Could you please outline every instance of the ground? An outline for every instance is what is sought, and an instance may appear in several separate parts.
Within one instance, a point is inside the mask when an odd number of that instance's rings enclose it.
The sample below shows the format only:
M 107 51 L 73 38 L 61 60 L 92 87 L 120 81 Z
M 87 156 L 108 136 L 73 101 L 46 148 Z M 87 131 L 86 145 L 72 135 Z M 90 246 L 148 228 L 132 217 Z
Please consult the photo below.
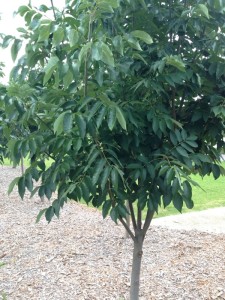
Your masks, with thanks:
M 74 203 L 66 205 L 59 220 L 56 219 L 48 225 L 44 219 L 39 223 L 35 225 L 35 218 L 40 209 L 48 205 L 47 200 L 43 203 L 37 198 L 20 200 L 15 191 L 9 198 L 7 194 L 7 186 L 14 177 L 19 175 L 20 170 L 7 167 L 0 167 L 0 263 L 6 263 L 0 269 L 0 295 L 6 295 L 8 300 L 108 300 L 117 300 L 128 299 L 129 281 L 132 253 L 132 240 L 124 238 L 124 231 L 122 227 L 116 225 L 109 219 L 103 220 L 99 211 Z M 221 209 L 205 213 L 197 213 L 154 220 L 152 226 L 147 235 L 144 247 L 144 253 L 141 278 L 141 291 L 140 300 L 184 300 L 193 299 L 198 300 L 225 299 L 225 215 L 213 217 Z

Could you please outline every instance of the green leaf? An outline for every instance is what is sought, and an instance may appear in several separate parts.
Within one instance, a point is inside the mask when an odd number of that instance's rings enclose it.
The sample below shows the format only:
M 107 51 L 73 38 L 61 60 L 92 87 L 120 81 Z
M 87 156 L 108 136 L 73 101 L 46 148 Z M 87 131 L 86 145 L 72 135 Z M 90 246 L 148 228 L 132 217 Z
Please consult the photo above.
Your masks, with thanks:
M 110 212 L 110 216 L 112 220 L 116 223 L 117 223 L 118 217 L 119 217 L 117 209 L 113 207 Z
M 91 120 L 93 116 L 97 113 L 99 109 L 102 105 L 102 103 L 100 102 L 96 102 L 89 111 L 88 114 L 88 118 L 87 118 L 89 122 Z
M 94 185 L 96 184 L 99 178 L 100 174 L 101 174 L 106 163 L 106 160 L 104 159 L 100 159 L 95 168 L 95 170 L 94 174 L 92 178 L 92 181 Z
M 178 193 L 174 195 L 173 200 L 173 204 L 176 209 L 180 212 L 182 212 L 183 202 L 183 200 L 180 194 Z
M 43 42 L 47 40 L 48 40 L 50 33 L 51 24 L 46 24 L 48 25 L 42 25 L 39 29 L 39 35 L 38 42 Z
M 103 205 L 102 210 L 102 215 L 104 219 L 105 219 L 108 214 L 110 209 L 112 205 L 112 204 L 111 200 L 106 200 Z
M 123 40 L 121 36 L 119 35 L 115 37 L 114 37 L 112 41 L 114 46 L 116 50 L 116 51 L 122 55 L 124 54 L 123 51 L 124 46 L 123 44 Z
M 81 138 L 84 139 L 84 138 L 86 134 L 86 123 L 84 118 L 81 114 L 77 114 L 76 113 L 75 118 L 78 128 Z
M 167 165 L 164 166 L 163 165 L 159 171 L 158 177 L 159 176 L 161 176 L 165 174 L 168 170 L 169 169 L 171 168 Z
M 26 173 L 25 180 L 25 185 L 30 193 L 31 191 L 32 193 L 33 187 L 33 185 L 32 176 L 29 172 L 27 175 Z
M 106 107 L 104 105 L 99 112 L 98 117 L 97 115 L 96 123 L 98 129 L 100 126 L 101 126 L 104 119 L 106 115 L 107 111 Z
M 165 178 L 167 184 L 170 185 L 172 180 L 174 179 L 175 173 L 174 169 L 171 167 L 170 168 L 167 172 Z
M 106 64 L 110 65 L 110 66 L 114 67 L 114 60 L 112 52 L 108 46 L 104 43 L 102 43 L 101 46 L 101 61 L 102 61 Z
M 180 57 L 175 55 L 174 56 L 170 55 L 172 56 L 168 56 L 164 59 L 166 60 L 166 64 L 169 65 L 173 66 L 179 70 L 183 72 L 185 72 L 185 65 Z
M 77 30 L 74 29 L 70 29 L 68 36 L 69 41 L 70 45 L 70 47 L 73 47 L 77 45 L 79 39 L 79 35 Z
M 116 117 L 119 123 L 124 130 L 127 130 L 126 125 L 126 121 L 123 113 L 121 109 L 117 106 L 116 107 Z
M 6 35 L 5 37 L 4 35 L 3 41 L 1 45 L 1 46 L 3 49 L 7 48 L 11 41 L 14 40 L 14 37 L 10 35 Z
M 190 184 L 186 179 L 183 183 L 183 194 L 186 199 L 190 199 L 191 201 L 192 195 L 192 188 Z
M 49 223 L 52 219 L 54 215 L 54 210 L 53 206 L 50 206 L 45 212 L 45 217 L 48 222 Z
M 26 12 L 27 14 L 28 10 L 29 12 L 31 8 L 28 6 L 23 5 L 19 7 L 18 12 L 20 15 L 20 16 L 24 16 Z
M 45 208 L 41 210 L 38 214 L 36 219 L 36 223 L 38 223 L 43 215 L 44 213 L 45 215 L 45 213 L 47 209 L 48 208 Z
M 82 196 L 86 203 L 88 203 L 90 197 L 90 193 L 88 188 L 86 184 L 84 183 L 86 182 L 82 182 L 80 186 L 81 187 L 82 195 Z
M 131 34 L 133 36 L 136 38 L 138 38 L 142 40 L 143 41 L 148 44 L 152 44 L 153 42 L 152 38 L 151 37 L 147 32 L 140 30 L 134 30 L 136 31 L 132 31 Z
M 64 37 L 64 29 L 62 27 L 58 27 L 58 28 L 53 34 L 53 45 L 56 46 L 57 46 L 63 41 Z
M 105 188 L 105 186 L 109 178 L 109 176 L 111 168 L 108 166 L 106 166 L 101 177 L 101 186 L 102 192 Z
M 67 115 L 67 112 L 64 112 L 60 114 L 55 121 L 53 127 L 54 129 L 54 133 L 58 135 L 62 133 L 64 129 L 64 118 L 66 113 Z
M 92 41 L 89 42 L 82 47 L 79 54 L 78 58 L 81 63 L 86 57 L 88 53 L 91 48 L 92 44 Z
M 172 200 L 172 194 L 167 192 L 167 194 L 166 192 L 163 196 L 163 203 L 165 209 L 171 202 Z
M 189 156 L 187 152 L 183 147 L 179 146 L 177 146 L 176 149 L 177 151 L 180 155 L 188 158 Z
M 118 189 L 118 170 L 117 172 L 116 168 L 113 168 L 111 172 L 111 179 L 113 187 L 115 190 L 116 192 Z
M 195 13 L 196 12 L 199 14 L 205 16 L 208 20 L 209 18 L 209 13 L 208 9 L 205 4 L 198 4 L 195 9 Z
M 49 60 L 45 68 L 44 67 L 45 75 L 43 81 L 44 86 L 47 82 L 48 82 L 57 66 L 58 62 L 59 62 L 59 58 L 56 56 L 52 56 Z
M 144 61 L 142 62 L 146 65 L 148 65 L 147 61 L 142 57 L 144 56 L 142 56 L 138 53 L 135 52 L 133 55 L 133 58 L 139 60 Z
M 119 0 L 106 0 L 107 3 L 113 8 L 118 8 L 120 4 Z
M 109 107 L 108 118 L 108 126 L 110 130 L 114 130 L 113 129 L 115 125 L 116 119 L 116 112 L 117 112 L 115 108 L 116 107 L 111 107 L 110 109 Z
M 139 43 L 134 37 L 127 35 L 125 37 L 127 41 L 130 46 L 131 47 L 136 50 L 141 51 L 142 51 L 142 49 Z
M 73 81 L 73 74 L 69 69 L 68 71 L 64 77 L 63 78 L 64 89 L 67 89 L 69 86 Z
M 73 116 L 71 112 L 66 112 L 64 116 L 63 122 L 63 126 L 64 132 L 70 132 L 72 128 L 73 122 Z
M 214 164 L 212 166 L 212 171 L 214 179 L 218 179 L 220 176 L 221 175 L 220 168 L 218 165 Z
M 179 181 L 176 177 L 173 181 L 172 188 L 172 194 L 175 195 L 177 194 L 179 187 Z
M 13 190 L 15 186 L 16 185 L 17 185 L 20 178 L 21 177 L 18 177 L 14 178 L 12 182 L 10 184 L 8 188 L 8 195 L 11 194 L 11 193 Z
M 12 43 L 11 52 L 11 56 L 13 61 L 15 62 L 16 59 L 19 51 L 20 50 L 22 45 L 22 41 L 18 39 L 15 39 L 13 45 Z
M 18 191 L 21 198 L 23 199 L 23 198 L 25 194 L 25 179 L 24 177 L 20 177 L 18 181 Z

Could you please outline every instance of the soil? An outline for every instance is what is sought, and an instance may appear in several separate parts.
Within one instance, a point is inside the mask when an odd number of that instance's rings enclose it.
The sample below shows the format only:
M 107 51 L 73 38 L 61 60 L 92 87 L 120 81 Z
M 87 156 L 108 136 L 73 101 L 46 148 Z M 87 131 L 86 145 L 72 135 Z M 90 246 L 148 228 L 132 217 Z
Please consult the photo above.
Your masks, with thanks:
M 4 264 L 0 269 L 0 299 L 6 296 L 8 300 L 115 300 L 128 299 L 132 251 L 132 241 L 125 238 L 123 226 L 115 225 L 109 218 L 103 220 L 100 212 L 94 209 L 73 202 L 66 205 L 63 209 L 59 220 L 55 218 L 49 225 L 43 218 L 37 225 L 35 221 L 38 211 L 50 204 L 46 199 L 43 203 L 38 197 L 30 199 L 27 195 L 22 202 L 15 191 L 8 198 L 7 187 L 13 178 L 20 175 L 20 170 L 7 167 L 0 167 L 0 264 Z M 225 299 L 225 211 L 223 207 L 218 209 L 163 218 L 154 220 L 145 240 L 141 279 L 141 287 L 140 300 L 184 300 L 193 299 L 198 300 Z

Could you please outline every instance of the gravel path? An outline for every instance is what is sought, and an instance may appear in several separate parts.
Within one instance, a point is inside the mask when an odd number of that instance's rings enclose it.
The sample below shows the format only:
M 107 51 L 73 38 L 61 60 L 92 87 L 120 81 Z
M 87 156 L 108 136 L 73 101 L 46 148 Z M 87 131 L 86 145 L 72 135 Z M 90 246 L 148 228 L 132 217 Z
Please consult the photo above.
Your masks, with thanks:
M 132 252 L 132 241 L 124 238 L 124 229 L 120 226 L 116 226 L 110 219 L 102 220 L 100 212 L 75 203 L 66 205 L 62 212 L 60 220 L 55 220 L 49 224 L 44 220 L 35 225 L 35 217 L 40 209 L 48 205 L 47 201 L 42 204 L 38 198 L 31 200 L 27 197 L 24 201 L 19 200 L 17 194 L 13 193 L 9 198 L 6 194 L 7 186 L 13 177 L 20 175 L 18 170 L 0 166 L 0 261 L 6 264 L 0 268 L 0 298 L 5 293 L 8 300 L 115 300 L 128 299 L 129 280 Z M 210 219 L 212 215 L 216 216 L 218 209 L 206 212 L 186 214 L 179 216 L 153 220 L 153 225 L 146 238 L 143 258 L 140 300 L 152 300 L 225 299 L 225 222 L 223 216 Z

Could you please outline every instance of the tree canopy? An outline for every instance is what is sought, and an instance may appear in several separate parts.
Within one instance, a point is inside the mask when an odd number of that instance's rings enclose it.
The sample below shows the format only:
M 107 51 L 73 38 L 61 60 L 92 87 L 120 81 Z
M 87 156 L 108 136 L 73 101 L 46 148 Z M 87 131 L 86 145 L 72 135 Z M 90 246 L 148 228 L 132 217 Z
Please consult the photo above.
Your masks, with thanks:
M 56 7 L 43 5 L 38 8 L 27 5 L 21 6 L 18 11 L 26 23 L 25 28 L 18 28 L 21 38 L 5 36 L 2 43 L 4 48 L 11 44 L 12 59 L 16 60 L 21 46 L 25 43 L 25 54 L 19 58 L 11 73 L 11 81 L 3 98 L 8 122 L 5 126 L 9 140 L 8 145 L 13 161 L 19 163 L 21 156 L 30 158 L 31 163 L 23 176 L 14 180 L 9 190 L 17 183 L 20 196 L 24 197 L 25 189 L 50 199 L 57 190 L 57 196 L 48 208 L 40 212 L 38 219 L 43 213 L 49 222 L 55 214 L 59 218 L 60 208 L 70 199 L 77 201 L 82 200 L 102 209 L 103 218 L 109 214 L 114 221 L 121 221 L 135 242 L 140 232 L 143 240 L 153 216 L 160 205 L 167 206 L 171 203 L 181 212 L 184 203 L 189 208 L 193 208 L 192 187 L 195 183 L 189 175 L 198 173 L 203 177 L 212 173 L 216 180 L 224 171 L 220 164 L 220 155 L 224 145 L 225 87 L 224 25 L 225 21 L 223 1 L 177 0 L 163 1 L 145 0 L 95 0 L 67 0 L 64 11 L 59 11 Z M 21 134 L 16 136 L 11 134 L 11 122 L 21 127 Z M 128 212 L 131 216 L 134 232 L 126 226 L 125 218 Z M 142 210 L 148 208 L 144 225 L 142 225 Z M 40 180 L 41 184 L 34 188 L 33 182 Z M 51 167 L 46 166 L 46 159 L 50 159 Z M 129 210 L 125 204 L 126 200 L 129 204 Z

